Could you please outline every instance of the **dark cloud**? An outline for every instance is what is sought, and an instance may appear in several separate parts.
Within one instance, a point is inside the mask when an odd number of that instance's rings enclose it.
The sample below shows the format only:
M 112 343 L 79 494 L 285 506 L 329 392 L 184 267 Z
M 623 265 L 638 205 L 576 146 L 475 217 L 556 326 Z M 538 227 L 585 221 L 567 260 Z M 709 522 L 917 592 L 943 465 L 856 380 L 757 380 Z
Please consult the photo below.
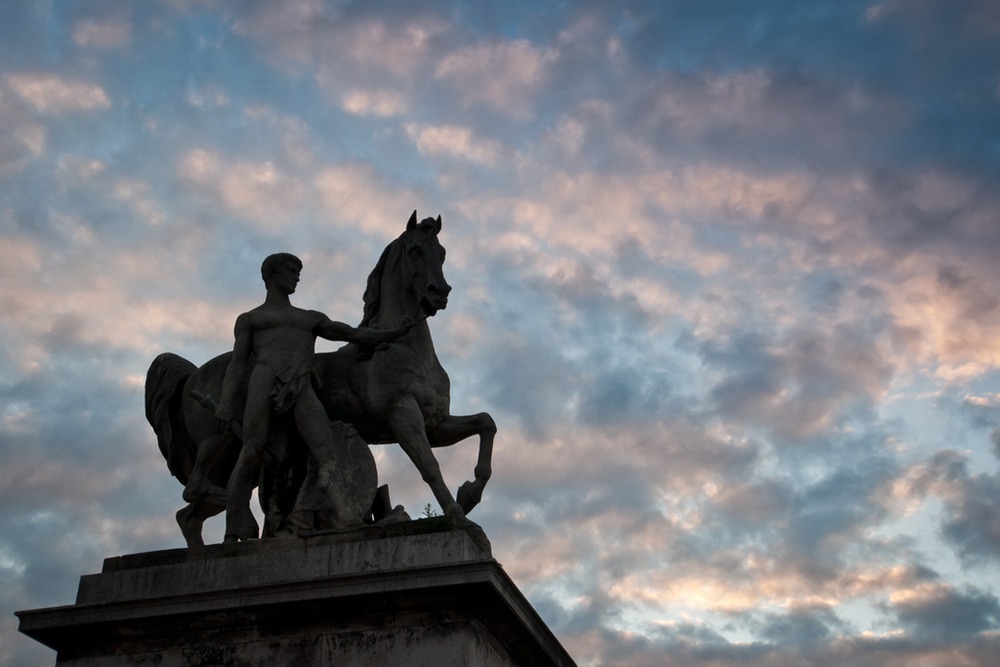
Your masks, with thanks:
M 1000 475 L 985 473 L 972 473 L 969 469 L 967 456 L 954 451 L 943 450 L 924 463 L 916 465 L 910 472 L 906 481 L 906 488 L 909 495 L 917 499 L 932 495 L 939 497 L 944 507 L 941 526 L 942 534 L 954 547 L 961 558 L 968 564 L 979 564 L 993 562 L 1000 554 Z
M 699 342 L 700 354 L 709 366 L 721 372 L 721 378 L 711 392 L 717 408 L 727 419 L 768 428 L 783 442 L 806 442 L 844 420 L 855 410 L 863 409 L 868 399 L 882 391 L 892 376 L 892 365 L 879 348 L 878 342 L 863 330 L 841 325 L 828 334 L 817 330 L 794 331 L 779 339 L 753 331 L 735 331 L 727 338 Z
M 660 374 L 651 375 L 646 367 L 637 366 L 605 367 L 598 373 L 589 373 L 585 383 L 581 387 L 578 412 L 581 423 L 608 428 L 623 424 L 637 425 L 655 418 L 668 410 L 672 395 L 669 379 Z M 599 367 L 605 365 L 595 361 L 594 366 Z
M 997 628 L 1000 624 L 1000 601 L 995 596 L 974 588 L 960 592 L 949 587 L 941 586 L 918 591 L 912 596 L 894 605 L 895 612 L 900 621 L 914 636 L 926 638 L 938 638 L 959 639 Z
M 982 284 L 982 278 L 972 275 L 967 258 L 951 257 L 954 250 L 961 247 L 962 252 L 994 251 L 1000 242 L 996 229 L 987 222 L 993 215 L 998 203 L 994 189 L 981 176 L 965 177 L 959 172 L 943 170 L 932 172 L 925 169 L 878 169 L 867 178 L 874 195 L 869 205 L 873 240 L 886 244 L 889 250 L 904 254 L 929 248 L 935 249 L 951 262 L 941 267 L 941 284 L 944 288 L 958 290 Z
M 830 608 L 819 607 L 796 609 L 786 614 L 767 615 L 763 620 L 762 637 L 771 642 L 780 645 L 808 646 L 820 643 L 832 634 L 831 627 L 834 632 L 845 630 L 845 625 Z
M 724 489 L 718 501 L 718 509 L 730 515 L 735 523 L 742 525 L 754 525 L 761 526 L 773 521 L 774 517 L 785 515 L 791 511 L 794 497 L 793 489 L 787 484 L 776 480 L 754 480 L 742 485 L 734 485 Z
M 979 474 L 970 476 L 963 480 L 957 488 L 954 496 L 946 500 L 947 514 L 942 527 L 944 535 L 957 546 L 960 556 L 969 561 L 994 560 L 1000 557 L 1000 476 L 996 475 Z

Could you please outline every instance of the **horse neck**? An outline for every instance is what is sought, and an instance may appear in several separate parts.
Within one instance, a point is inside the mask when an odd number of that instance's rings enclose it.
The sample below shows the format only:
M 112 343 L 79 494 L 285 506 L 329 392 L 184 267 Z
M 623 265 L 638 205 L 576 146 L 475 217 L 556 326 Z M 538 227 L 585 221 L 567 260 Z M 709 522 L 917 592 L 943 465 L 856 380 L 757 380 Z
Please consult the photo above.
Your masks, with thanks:
M 394 284 L 390 281 L 386 281 L 382 286 L 379 310 L 373 321 L 375 327 L 381 329 L 393 329 L 401 326 L 406 318 L 415 323 L 409 333 L 402 338 L 398 342 L 421 348 L 428 348 L 429 354 L 434 355 L 433 345 L 427 320 L 421 313 L 418 297 L 404 284 Z

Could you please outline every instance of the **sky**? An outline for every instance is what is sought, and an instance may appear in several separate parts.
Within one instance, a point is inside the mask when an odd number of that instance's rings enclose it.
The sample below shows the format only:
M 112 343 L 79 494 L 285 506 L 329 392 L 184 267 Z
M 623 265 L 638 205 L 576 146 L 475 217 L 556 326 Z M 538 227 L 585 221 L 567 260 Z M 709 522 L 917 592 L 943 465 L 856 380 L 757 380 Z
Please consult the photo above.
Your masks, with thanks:
M 13 611 L 73 603 L 79 576 L 100 571 L 103 557 L 184 546 L 172 514 L 184 504 L 143 414 L 143 379 L 153 357 L 168 350 L 199 364 L 231 348 L 234 318 L 262 301 L 259 262 L 272 252 L 295 252 L 305 266 L 294 303 L 356 326 L 367 274 L 410 216 L 442 216 L 451 300 L 430 322 L 439 358 L 452 378 L 452 414 L 488 411 L 498 424 L 492 479 L 472 516 L 489 534 L 495 556 L 580 666 L 987 666 L 1000 654 L 1000 140 L 1000 5 L 991 0 L 379 2 L 158 0 L 144 2 L 13 0 L 0 6 L 0 666 L 50 665 L 55 653 L 19 633 Z M 372 447 L 393 499 L 416 517 L 434 499 L 398 446 Z M 470 441 L 437 453 L 451 489 L 470 478 L 477 446 Z M 221 517 L 206 526 L 208 540 L 222 540 Z

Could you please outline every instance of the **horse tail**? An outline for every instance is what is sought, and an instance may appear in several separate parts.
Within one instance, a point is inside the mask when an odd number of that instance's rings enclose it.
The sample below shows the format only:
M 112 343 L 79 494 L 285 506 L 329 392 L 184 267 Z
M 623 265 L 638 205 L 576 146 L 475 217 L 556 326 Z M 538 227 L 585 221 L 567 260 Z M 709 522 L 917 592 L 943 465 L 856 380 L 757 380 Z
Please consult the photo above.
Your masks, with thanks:
M 196 457 L 197 447 L 184 425 L 181 406 L 186 380 L 198 369 L 195 365 L 180 356 L 170 353 L 163 353 L 153 361 L 147 373 L 145 385 L 145 414 L 157 437 L 158 446 L 167 463 L 169 471 L 182 483 L 186 485 Z

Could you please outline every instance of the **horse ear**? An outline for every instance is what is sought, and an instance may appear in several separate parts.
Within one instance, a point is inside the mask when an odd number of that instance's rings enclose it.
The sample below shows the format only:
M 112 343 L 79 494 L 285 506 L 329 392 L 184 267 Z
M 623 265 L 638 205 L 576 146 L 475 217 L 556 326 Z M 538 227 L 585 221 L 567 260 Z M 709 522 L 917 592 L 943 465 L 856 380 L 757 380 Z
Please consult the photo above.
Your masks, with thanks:
M 418 211 L 414 210 L 408 222 L 406 227 L 407 231 L 409 231 L 415 228 L 417 224 L 417 212 Z
M 442 226 L 442 220 L 440 214 L 436 217 L 435 224 L 435 233 L 440 233 Z

